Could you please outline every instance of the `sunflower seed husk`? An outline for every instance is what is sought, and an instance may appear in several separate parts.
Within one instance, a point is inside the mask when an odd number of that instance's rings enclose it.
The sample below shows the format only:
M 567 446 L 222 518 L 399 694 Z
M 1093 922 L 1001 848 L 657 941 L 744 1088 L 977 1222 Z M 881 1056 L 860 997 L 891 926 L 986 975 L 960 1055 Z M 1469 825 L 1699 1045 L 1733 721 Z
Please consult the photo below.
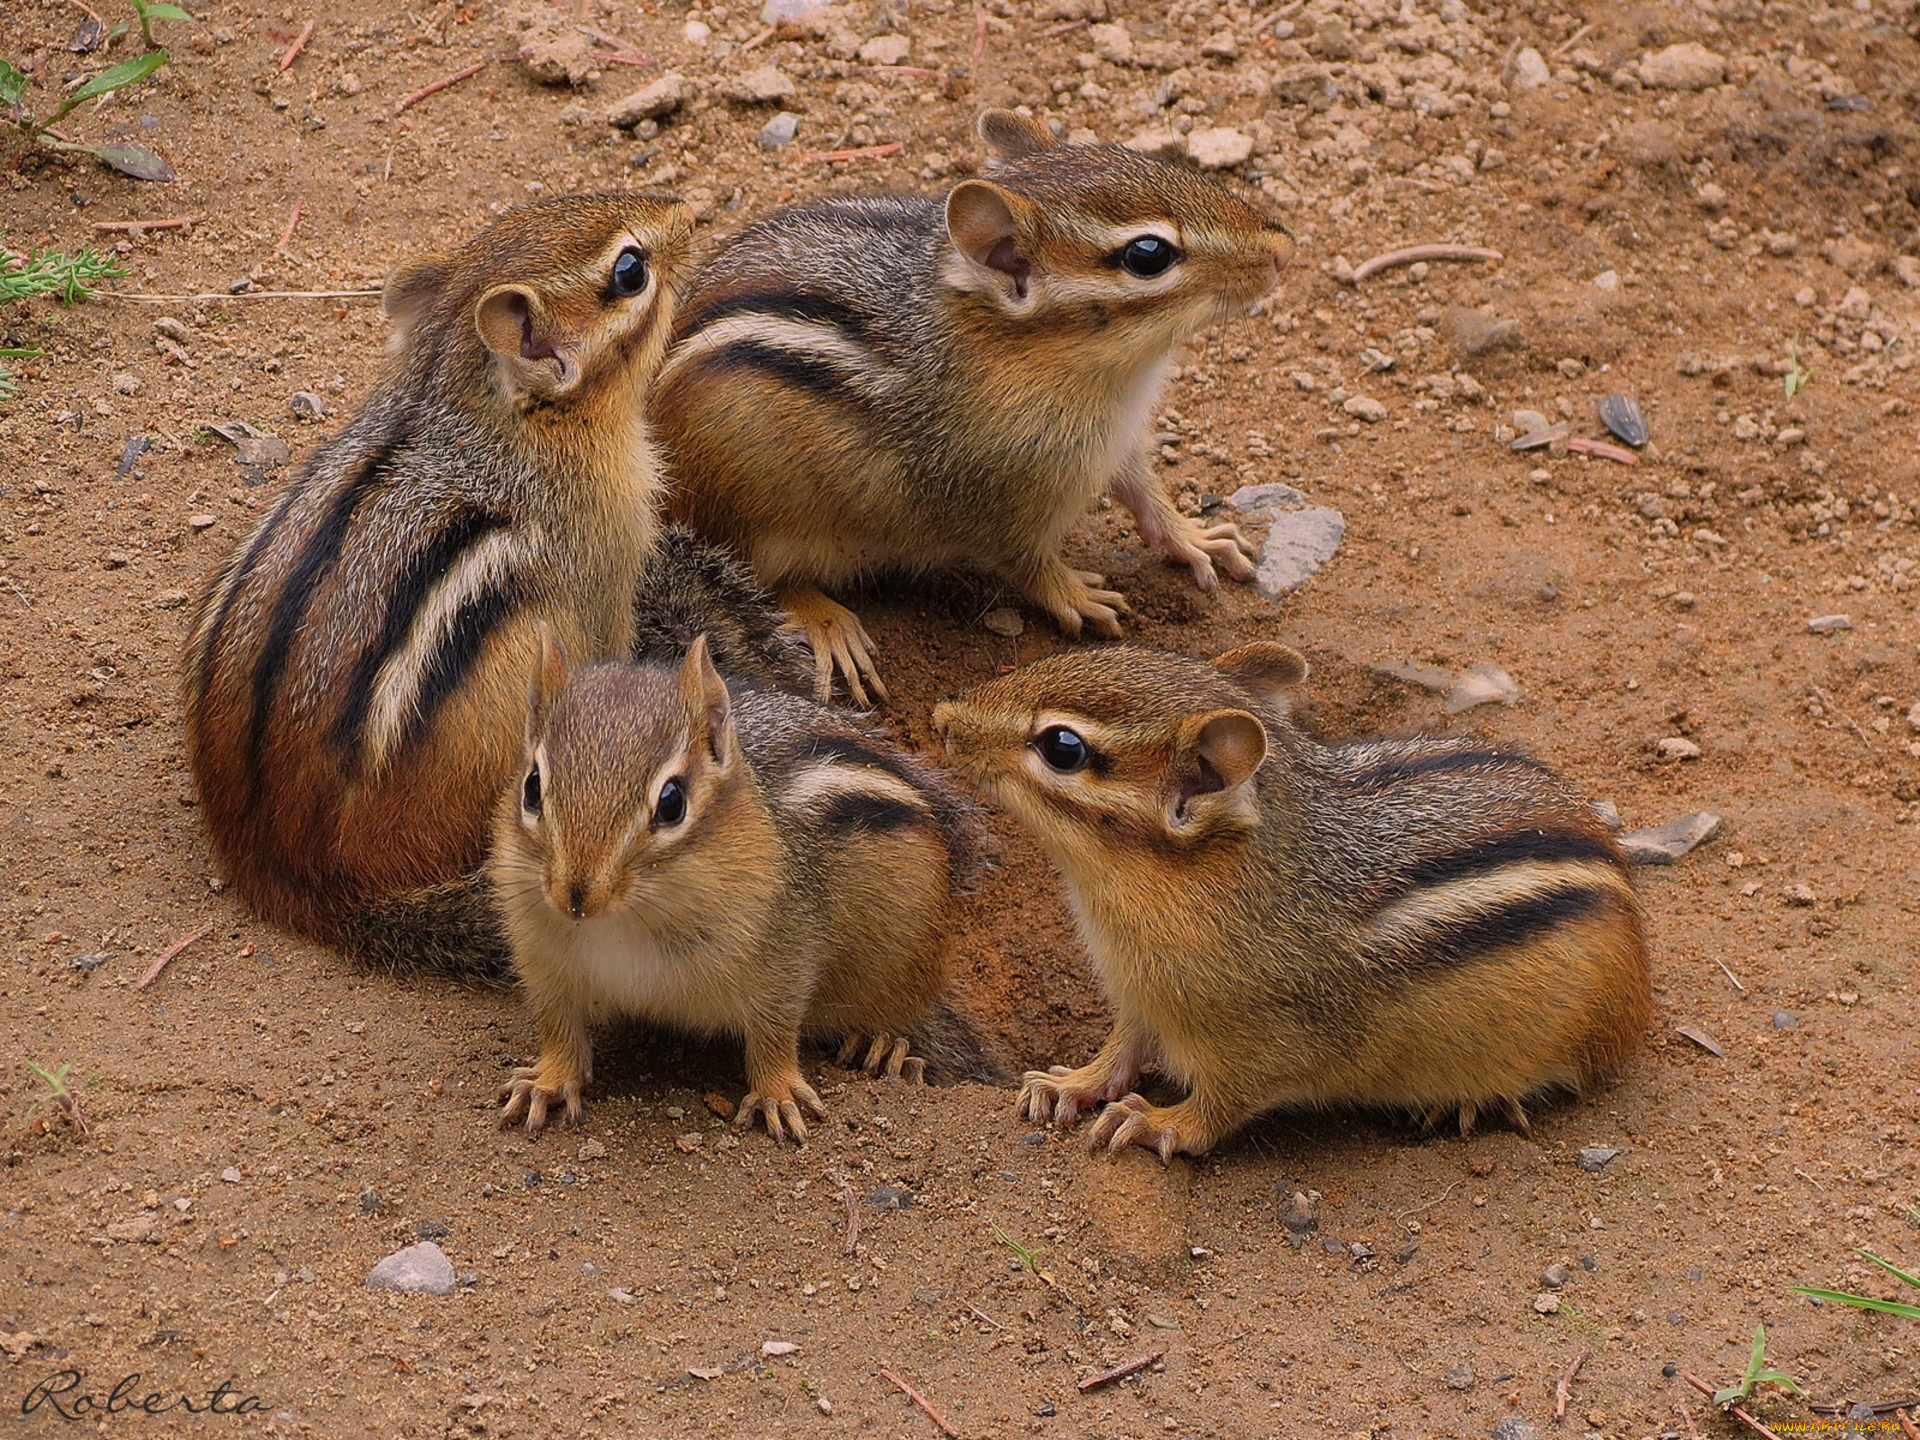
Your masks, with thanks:
M 1610 394 L 1599 402 L 1599 418 L 1608 430 L 1627 445 L 1637 448 L 1647 443 L 1648 431 L 1644 417 L 1635 400 L 1625 394 Z

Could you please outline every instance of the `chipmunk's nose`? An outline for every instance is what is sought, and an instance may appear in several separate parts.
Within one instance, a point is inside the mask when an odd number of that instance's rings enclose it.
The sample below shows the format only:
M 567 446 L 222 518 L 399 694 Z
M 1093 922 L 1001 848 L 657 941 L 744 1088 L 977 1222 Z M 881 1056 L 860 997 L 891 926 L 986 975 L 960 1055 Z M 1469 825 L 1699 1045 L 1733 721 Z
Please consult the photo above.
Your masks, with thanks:
M 555 908 L 563 911 L 576 921 L 594 919 L 608 909 L 609 897 L 606 888 L 585 877 L 555 877 L 549 888 L 549 898 Z

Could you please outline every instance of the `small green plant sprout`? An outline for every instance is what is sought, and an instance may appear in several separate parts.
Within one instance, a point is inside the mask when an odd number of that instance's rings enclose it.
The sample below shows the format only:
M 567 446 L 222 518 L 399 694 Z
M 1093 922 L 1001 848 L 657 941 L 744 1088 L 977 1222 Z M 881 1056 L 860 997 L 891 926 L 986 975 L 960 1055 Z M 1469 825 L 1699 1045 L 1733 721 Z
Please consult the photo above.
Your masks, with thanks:
M 66 1079 L 72 1064 L 67 1061 L 51 1072 L 29 1060 L 28 1067 L 47 1089 L 47 1093 L 29 1108 L 27 1118 L 30 1123 L 41 1110 L 51 1108 L 53 1114 L 61 1116 L 80 1135 L 88 1134 L 87 1127 L 79 1109 L 78 1098 L 67 1088 Z
M 1765 1324 L 1757 1324 L 1745 1373 L 1737 1384 L 1717 1391 L 1713 1397 L 1714 1403 L 1724 1408 L 1750 1397 L 1759 1386 L 1767 1384 L 1777 1385 L 1796 1395 L 1805 1395 L 1803 1388 L 1786 1373 L 1765 1367 Z
M 999 1240 L 1011 1250 L 1023 1266 L 1037 1278 L 1050 1286 L 1054 1286 L 1056 1282 L 1051 1272 L 1040 1269 L 1037 1259 L 1045 1252 L 1026 1247 L 1009 1235 L 996 1224 L 991 1226 Z
M 1821 1300 L 1913 1319 L 1920 1319 L 1920 1305 L 1859 1295 L 1826 1289 L 1792 1286 L 1797 1293 Z M 1864 1249 L 1856 1251 L 1863 1258 L 1888 1272 L 1907 1285 L 1920 1289 L 1920 1276 L 1915 1275 Z
M 0 302 L 52 296 L 69 305 L 90 300 L 99 281 L 127 276 L 128 270 L 111 257 L 101 255 L 89 246 L 72 255 L 45 249 L 23 256 L 0 249 Z
M 149 52 L 158 49 L 150 26 L 154 20 L 178 21 L 192 23 L 195 18 L 183 9 L 164 0 L 128 0 L 138 16 L 143 42 Z
M 0 58 L 0 117 L 13 125 L 33 143 L 52 151 L 91 154 L 113 169 L 138 179 L 169 182 L 175 177 L 171 168 L 155 151 L 130 143 L 92 145 L 72 141 L 53 128 L 80 104 L 142 82 L 167 63 L 170 55 L 165 49 L 150 49 L 146 53 L 107 68 L 64 97 L 46 120 L 37 119 L 24 106 L 30 77 L 7 61 Z M 147 15 L 178 7 L 149 5 Z
M 1789 368 L 1784 377 L 1784 392 L 1787 399 L 1792 400 L 1812 379 L 1812 371 L 1802 366 L 1797 336 L 1790 343 Z
M 14 371 L 4 364 L 0 364 L 0 404 L 18 395 L 18 385 Z M 42 352 L 36 349 L 20 347 L 0 348 L 0 361 L 12 359 L 29 359 L 38 358 Z

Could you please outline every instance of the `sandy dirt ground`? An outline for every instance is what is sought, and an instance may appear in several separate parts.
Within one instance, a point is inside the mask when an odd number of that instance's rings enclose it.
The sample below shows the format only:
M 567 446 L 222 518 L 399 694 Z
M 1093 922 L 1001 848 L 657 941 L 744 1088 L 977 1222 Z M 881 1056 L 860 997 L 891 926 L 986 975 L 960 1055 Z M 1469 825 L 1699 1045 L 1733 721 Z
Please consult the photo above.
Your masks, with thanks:
M 6 306 L 0 341 L 32 349 L 0 424 L 0 1434 L 935 1436 L 890 1370 L 965 1437 L 1735 1435 L 1682 1376 L 1737 1377 L 1757 1323 L 1807 1398 L 1766 1391 L 1751 1409 L 1782 1427 L 1824 1418 L 1810 1407 L 1920 1397 L 1920 1323 L 1800 1298 L 1794 1284 L 1897 1292 L 1855 1249 L 1920 1263 L 1920 1065 L 1913 1026 L 1920 909 L 1920 145 L 1920 14 L 1908 3 L 1309 1 L 1253 8 L 1210 0 L 873 0 L 767 34 L 757 9 L 586 1 L 584 12 L 465 3 L 194 4 L 157 78 L 66 120 L 69 136 L 152 144 L 179 174 L 158 186 L 0 141 L 0 220 L 7 248 L 115 246 L 131 292 L 222 298 Z M 1311 657 L 1303 717 L 1321 735 L 1466 728 L 1547 757 L 1637 827 L 1713 810 L 1721 833 L 1671 867 L 1642 867 L 1659 1011 L 1646 1047 L 1615 1085 L 1540 1113 L 1533 1132 L 1426 1138 L 1389 1115 L 1272 1115 L 1196 1162 L 1089 1158 L 1076 1136 L 1031 1130 L 994 1087 L 903 1088 L 809 1062 L 833 1115 L 803 1151 L 732 1132 L 705 1099 L 742 1093 L 737 1050 L 648 1033 L 612 1037 L 583 1128 L 533 1139 L 494 1128 L 494 1088 L 535 1037 L 513 995 L 364 973 L 247 915 L 211 868 L 183 755 L 175 678 L 188 597 L 290 471 L 245 464 L 202 426 L 243 419 L 306 455 L 364 394 L 385 336 L 374 302 L 253 298 L 229 290 L 353 291 L 533 194 L 660 185 L 693 201 L 711 238 L 790 198 L 884 187 L 934 192 L 978 163 L 970 123 L 990 102 L 1212 159 L 1295 230 L 1300 258 L 1272 302 L 1190 347 L 1159 411 L 1160 476 L 1191 511 L 1250 482 L 1283 481 L 1346 517 L 1344 546 L 1315 580 L 1278 602 L 1240 586 L 1209 597 L 1143 550 L 1118 509 L 1091 514 L 1069 552 L 1131 593 L 1144 642 L 1201 654 L 1269 636 Z M 1015 1067 L 1084 1059 L 1106 1023 L 1055 879 L 1032 843 L 996 818 L 1000 867 L 969 903 L 960 948 L 968 999 Z M 1062 643 L 1035 614 L 1014 638 L 980 624 L 1006 597 L 958 580 L 867 596 L 903 735 L 928 750 L 933 699 Z M 8 0 L 0 46 L 46 96 L 134 50 L 69 51 L 84 5 Z M 1507 445 L 1521 409 L 1591 437 L 1601 396 L 1635 396 L 1652 435 L 1638 462 Z M 461 1282 L 444 1298 L 367 1290 L 376 1261 L 423 1238 L 442 1246 Z M 1440 694 L 1379 667 L 1504 669 L 1519 697 L 1449 716 Z M 1350 276 L 1366 257 L 1425 241 L 1493 247 L 1504 259 Z M 679 110 L 623 131 L 608 107 L 671 72 L 687 81 Z M 63 1124 L 27 1063 L 67 1071 L 88 1133 Z M 244 1414 L 101 1413 L 124 1375 L 122 1392 Z M 170 942 L 207 927 L 149 989 L 134 984 Z M 96 224 L 176 216 L 191 229 L 95 232 Z M 396 114 L 411 92 L 485 61 L 484 69 Z M 757 141 L 780 108 L 799 117 L 790 145 Z M 1148 1355 L 1137 1374 L 1083 1392 L 1083 1378 Z M 1556 1427 L 1555 1381 L 1585 1356 Z M 325 402 L 318 423 L 288 411 L 301 390 Z

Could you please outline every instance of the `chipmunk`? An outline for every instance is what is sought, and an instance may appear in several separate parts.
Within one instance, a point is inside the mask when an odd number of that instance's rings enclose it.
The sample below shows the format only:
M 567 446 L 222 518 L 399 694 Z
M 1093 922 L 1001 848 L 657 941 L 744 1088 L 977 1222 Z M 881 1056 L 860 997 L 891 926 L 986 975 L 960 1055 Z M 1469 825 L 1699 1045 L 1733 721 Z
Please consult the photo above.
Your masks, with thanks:
M 1027 1072 L 1018 1105 L 1026 1117 L 1068 1127 L 1083 1108 L 1110 1101 L 1092 1131 L 1093 1143 L 1200 1155 L 1249 1118 L 1273 1107 L 1355 1104 L 1409 1109 L 1433 1125 L 1455 1115 L 1464 1134 L 1483 1110 L 1502 1110 L 1524 1130 L 1523 1100 L 1544 1090 L 1575 1090 L 1616 1068 L 1652 1018 L 1641 912 L 1610 831 L 1570 785 L 1537 761 L 1466 738 L 1416 737 L 1320 745 L 1288 719 L 1285 692 L 1306 676 L 1306 661 L 1285 646 L 1256 642 L 1204 661 L 1124 647 L 1050 656 L 938 706 L 933 720 L 959 770 L 1035 833 L 1064 877 L 1086 946 L 1117 1018 L 1110 1038 L 1087 1066 Z M 1149 1065 L 1188 1088 L 1178 1105 L 1151 1106 L 1132 1089 Z
M 783 210 L 736 235 L 697 271 L 651 406 L 673 475 L 670 513 L 745 558 L 810 640 L 823 703 L 836 669 L 856 703 L 887 696 L 872 662 L 873 643 L 856 616 L 821 592 L 873 575 L 970 568 L 1004 579 L 1071 634 L 1118 635 L 1126 603 L 1099 575 L 1070 569 L 1059 554 L 1065 534 L 1097 498 L 1111 492 L 1133 512 L 1145 543 L 1190 567 L 1201 589 L 1214 588 L 1216 563 L 1240 581 L 1253 576 L 1249 545 L 1232 524 L 1203 525 L 1176 512 L 1151 469 L 1147 452 L 1151 418 L 1175 347 L 1273 288 L 1294 247 L 1282 226 L 1198 171 L 1113 145 L 1057 145 L 1043 124 L 997 109 L 979 119 L 992 177 L 961 181 L 944 200 L 887 194 L 819 201 Z
M 514 965 L 536 1016 L 542 1053 L 503 1087 L 501 1122 L 541 1130 L 553 1105 L 577 1122 L 591 1068 L 590 1024 L 621 1015 L 743 1038 L 749 1090 L 735 1120 L 802 1143 L 824 1106 L 798 1067 L 801 1035 L 844 1037 L 842 1065 L 864 1045 L 866 1070 L 920 1078 L 924 1059 L 909 1055 L 909 1032 L 940 1041 L 965 1073 L 985 1079 L 995 1073 L 964 1018 L 946 1002 L 946 951 L 955 891 L 973 872 L 970 814 L 926 768 L 872 732 L 800 696 L 745 686 L 732 693 L 700 636 L 678 666 L 605 663 L 570 671 L 563 648 L 549 632 L 531 685 L 525 766 L 498 809 L 490 870 L 513 943 Z
M 462 969 L 507 959 L 481 870 L 497 795 L 521 757 L 525 683 L 544 623 L 576 654 L 593 660 L 626 655 L 636 640 L 636 590 L 656 538 L 658 474 L 641 407 L 670 335 L 674 286 L 690 253 L 692 213 L 680 202 L 611 195 L 566 197 L 514 208 L 454 254 L 409 264 L 387 282 L 382 306 L 395 327 L 389 361 L 360 413 L 321 449 L 199 594 L 186 650 L 184 694 L 189 757 L 214 850 L 233 884 L 266 917 L 379 958 L 416 957 Z M 664 558 L 699 569 L 689 541 Z M 698 595 L 712 576 L 689 575 Z

